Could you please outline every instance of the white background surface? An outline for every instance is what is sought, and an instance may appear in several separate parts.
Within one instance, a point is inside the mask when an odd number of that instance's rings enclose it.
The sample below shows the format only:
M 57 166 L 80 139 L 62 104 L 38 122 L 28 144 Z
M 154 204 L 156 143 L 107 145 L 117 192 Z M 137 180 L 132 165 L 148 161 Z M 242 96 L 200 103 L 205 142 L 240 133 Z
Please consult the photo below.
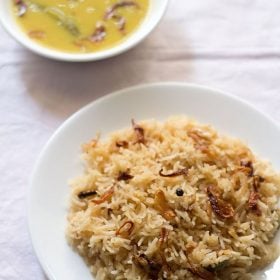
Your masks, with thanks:
M 280 0 L 173 0 L 163 21 L 154 33 L 140 45 L 127 53 L 109 60 L 85 64 L 70 64 L 46 60 L 26 51 L 0 28 L 0 182 L 0 279 L 7 280 L 19 279 L 28 280 L 46 280 L 31 248 L 26 219 L 26 193 L 29 177 L 39 152 L 54 130 L 69 116 L 83 105 L 117 89 L 145 82 L 155 82 L 171 80 L 198 83 L 216 87 L 242 97 L 280 123 L 280 19 L 279 15 Z M 109 112 L 107 118 L 115 118 Z

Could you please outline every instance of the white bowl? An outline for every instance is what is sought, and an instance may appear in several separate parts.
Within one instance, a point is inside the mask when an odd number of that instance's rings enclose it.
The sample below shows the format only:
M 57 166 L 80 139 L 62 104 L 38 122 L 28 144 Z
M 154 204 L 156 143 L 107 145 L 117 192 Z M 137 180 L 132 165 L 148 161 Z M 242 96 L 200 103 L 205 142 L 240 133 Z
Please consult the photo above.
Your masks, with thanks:
M 80 159 L 80 146 L 100 132 L 103 138 L 109 132 L 129 126 L 131 117 L 140 120 L 154 118 L 161 121 L 172 115 L 184 114 L 204 123 L 211 124 L 222 133 L 242 139 L 261 157 L 270 161 L 276 169 L 280 170 L 280 128 L 276 123 L 242 100 L 217 90 L 199 86 L 176 83 L 165 83 L 140 86 L 126 89 L 104 97 L 90 104 L 73 115 L 56 131 L 43 150 L 34 170 L 28 196 L 28 214 L 29 226 L 33 244 L 39 260 L 50 280 L 75 280 L 79 279 L 88 280 L 94 279 L 90 274 L 89 269 L 80 256 L 68 246 L 65 236 L 67 209 L 69 202 L 70 189 L 68 181 L 82 173 L 82 163 Z M 279 279 L 280 261 L 280 256 L 276 262 L 254 276 L 254 279 Z M 280 243 L 280 230 L 274 242 Z
M 63 52 L 40 45 L 36 41 L 31 39 L 23 32 L 18 24 L 15 20 L 11 7 L 12 0 L 0 0 L 0 21 L 9 34 L 13 36 L 17 41 L 30 50 L 45 57 L 57 60 L 75 62 L 93 61 L 108 58 L 117 55 L 126 51 L 133 47 L 143 40 L 156 26 L 163 16 L 168 4 L 168 0 L 150 0 L 150 6 L 147 14 L 144 20 L 138 29 L 125 40 L 119 44 L 107 50 L 90 53 L 79 54 Z

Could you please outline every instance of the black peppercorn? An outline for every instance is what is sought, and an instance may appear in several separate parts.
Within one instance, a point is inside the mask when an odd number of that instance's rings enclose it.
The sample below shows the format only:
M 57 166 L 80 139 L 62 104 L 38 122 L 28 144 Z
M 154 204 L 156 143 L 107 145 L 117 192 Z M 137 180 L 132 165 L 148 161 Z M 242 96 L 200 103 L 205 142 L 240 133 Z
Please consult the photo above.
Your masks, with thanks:
M 179 196 L 183 196 L 184 195 L 184 191 L 180 188 L 179 187 L 176 191 L 176 195 Z

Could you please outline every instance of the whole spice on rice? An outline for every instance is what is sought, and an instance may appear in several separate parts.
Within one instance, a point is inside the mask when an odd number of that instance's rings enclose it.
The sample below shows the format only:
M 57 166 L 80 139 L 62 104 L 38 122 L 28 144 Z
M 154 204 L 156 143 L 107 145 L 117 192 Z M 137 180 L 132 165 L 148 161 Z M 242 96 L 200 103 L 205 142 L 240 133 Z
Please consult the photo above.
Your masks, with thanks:
M 131 234 L 134 228 L 134 223 L 131 221 L 127 221 L 116 231 L 116 235 L 119 235 L 123 237 L 129 237 Z
M 96 204 L 100 204 L 111 198 L 114 192 L 114 188 L 113 187 L 111 188 L 100 197 L 100 199 L 93 199 L 90 201 Z
M 164 218 L 169 221 L 174 219 L 176 215 L 175 214 L 174 210 L 169 206 L 164 193 L 162 190 L 160 190 L 156 192 L 155 196 L 155 200 L 154 204 L 155 208 L 159 210 Z
M 177 189 L 176 190 L 176 195 L 179 196 L 179 197 L 184 195 L 184 193 L 183 189 L 179 188 Z
M 207 193 L 212 209 L 215 213 L 218 216 L 223 219 L 228 219 L 233 217 L 234 215 L 234 211 L 231 205 L 228 203 L 224 201 L 217 196 L 216 197 L 214 187 L 213 185 L 209 185 L 208 187 L 207 185 Z
M 144 129 L 139 125 L 135 123 L 134 119 L 132 119 L 132 126 L 134 130 L 136 137 L 137 138 L 136 143 L 140 143 L 145 144 Z
M 16 5 L 18 9 L 17 14 L 20 18 L 21 17 L 26 14 L 27 10 L 27 6 L 25 2 L 21 0 L 15 0 L 15 5 Z
M 159 175 L 163 177 L 174 177 L 183 175 L 187 175 L 188 173 L 188 168 L 184 168 L 179 170 L 178 170 L 172 173 L 166 174 L 163 173 L 163 169 L 162 168 L 159 172 Z
M 83 199 L 97 194 L 98 193 L 94 190 L 90 190 L 88 191 L 83 191 L 78 194 L 78 198 L 81 199 Z
M 127 181 L 134 178 L 133 177 L 133 176 L 128 173 L 128 171 L 126 172 L 120 172 L 117 178 L 118 181 L 124 180 L 122 181 Z
M 122 140 L 121 142 L 121 140 L 116 142 L 116 146 L 120 148 L 120 147 L 127 148 L 128 148 L 128 144 L 129 145 L 127 141 Z

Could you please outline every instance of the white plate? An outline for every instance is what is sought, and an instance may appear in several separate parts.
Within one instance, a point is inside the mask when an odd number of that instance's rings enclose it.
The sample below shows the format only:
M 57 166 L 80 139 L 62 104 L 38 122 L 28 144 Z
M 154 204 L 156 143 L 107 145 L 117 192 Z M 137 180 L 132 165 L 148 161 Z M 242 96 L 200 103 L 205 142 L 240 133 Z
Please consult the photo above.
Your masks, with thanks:
M 90 104 L 75 114 L 60 127 L 46 145 L 36 165 L 29 194 L 28 209 L 29 225 L 34 247 L 40 262 L 48 276 L 52 280 L 74 280 L 81 279 L 86 280 L 93 279 L 82 259 L 66 244 L 65 233 L 67 208 L 70 188 L 67 183 L 69 179 L 74 177 L 82 171 L 82 166 L 80 160 L 80 148 L 81 144 L 91 139 L 99 130 L 104 135 L 113 130 L 129 126 L 132 117 L 138 120 L 150 118 L 163 119 L 175 114 L 185 114 L 194 118 L 201 122 L 211 124 L 221 132 L 243 139 L 256 153 L 272 162 L 275 168 L 280 169 L 280 129 L 273 121 L 244 102 L 234 97 L 213 89 L 192 85 L 173 83 L 147 85 L 126 89 L 100 99 Z M 262 279 L 277 279 L 280 269 L 280 258 L 274 265 L 267 269 Z
M 17 41 L 30 50 L 45 57 L 58 60 L 76 62 L 83 61 L 93 61 L 108 58 L 117 55 L 126 51 L 137 45 L 139 43 L 150 34 L 160 21 L 166 11 L 169 0 L 151 0 L 148 12 L 144 20 L 136 31 L 131 34 L 130 36 L 120 43 L 113 47 L 108 49 L 96 52 L 86 53 L 81 54 L 69 53 L 49 48 L 44 46 L 29 38 L 22 30 L 15 20 L 11 7 L 12 0 L 0 0 L 0 22 L 10 35 L 14 37 Z

